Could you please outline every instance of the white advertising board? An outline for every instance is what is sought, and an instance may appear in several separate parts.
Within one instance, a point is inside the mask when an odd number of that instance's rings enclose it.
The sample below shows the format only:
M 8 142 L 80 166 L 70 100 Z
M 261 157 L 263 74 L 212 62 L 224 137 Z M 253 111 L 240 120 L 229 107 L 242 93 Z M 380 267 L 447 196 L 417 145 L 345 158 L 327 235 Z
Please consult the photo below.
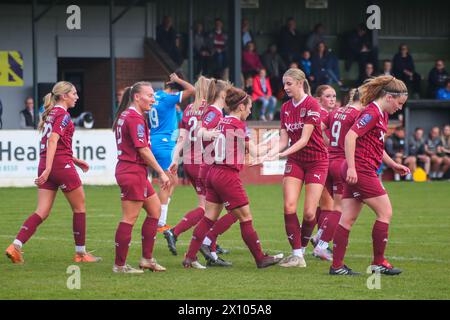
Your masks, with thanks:
M 37 173 L 39 161 L 39 149 L 40 135 L 37 131 L 31 130 L 0 130 L 0 187 L 15 186 L 33 186 Z M 90 166 L 90 170 L 85 174 L 77 167 L 81 179 L 84 184 L 93 184 L 100 185 L 115 184 L 115 166 L 117 161 L 116 154 L 117 154 L 114 133 L 110 130 L 106 129 L 92 130 L 84 130 L 76 128 L 72 143 L 73 151 L 75 157 L 85 160 Z

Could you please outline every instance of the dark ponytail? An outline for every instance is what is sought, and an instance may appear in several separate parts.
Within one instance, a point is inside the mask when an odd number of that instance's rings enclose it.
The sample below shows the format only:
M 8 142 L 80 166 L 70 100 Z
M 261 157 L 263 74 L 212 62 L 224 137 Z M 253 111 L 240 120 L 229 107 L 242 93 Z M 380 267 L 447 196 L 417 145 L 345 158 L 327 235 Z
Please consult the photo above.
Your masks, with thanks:
M 131 89 L 133 87 L 126 87 L 124 91 L 123 96 L 118 109 L 116 112 L 112 128 L 113 128 L 113 132 L 116 129 L 117 123 L 118 120 L 123 111 L 125 111 L 128 107 L 130 103 L 130 99 L 131 93 L 130 95 Z

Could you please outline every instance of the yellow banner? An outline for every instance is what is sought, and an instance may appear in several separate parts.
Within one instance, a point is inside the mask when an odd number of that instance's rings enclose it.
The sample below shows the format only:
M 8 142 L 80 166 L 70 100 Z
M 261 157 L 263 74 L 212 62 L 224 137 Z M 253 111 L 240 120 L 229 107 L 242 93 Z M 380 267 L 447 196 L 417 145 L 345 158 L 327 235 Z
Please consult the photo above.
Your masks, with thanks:
M 0 86 L 24 86 L 23 73 L 23 58 L 21 52 L 17 51 L 0 51 Z

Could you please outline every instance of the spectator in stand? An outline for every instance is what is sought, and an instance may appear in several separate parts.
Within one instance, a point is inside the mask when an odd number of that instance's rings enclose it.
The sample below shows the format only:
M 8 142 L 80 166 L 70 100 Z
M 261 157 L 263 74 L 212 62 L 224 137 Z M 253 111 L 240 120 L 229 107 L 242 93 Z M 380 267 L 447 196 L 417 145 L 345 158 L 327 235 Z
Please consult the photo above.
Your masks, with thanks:
M 289 65 L 288 69 L 294 68 L 292 69 L 300 69 L 299 64 L 300 63 L 295 62 L 291 62 Z
M 253 34 L 250 29 L 250 24 L 248 19 L 244 18 L 242 21 L 241 33 L 242 37 L 242 46 L 244 49 L 248 42 L 254 42 L 254 38 Z
M 296 23 L 295 18 L 291 17 L 286 20 L 286 25 L 282 27 L 278 38 L 279 40 L 279 49 L 280 53 L 286 64 L 288 64 L 294 61 L 299 61 L 302 48 L 303 41 L 301 36 L 299 32 L 296 28 Z
M 444 171 L 444 178 L 449 179 L 450 179 L 450 170 L 447 170 L 450 166 L 450 124 L 448 124 L 444 126 L 442 131 L 443 133 L 441 137 L 442 143 L 442 149 L 445 154 L 444 159 L 444 166 L 448 167 L 446 171 Z
M 25 108 L 21 111 L 20 112 L 20 128 L 23 129 L 34 129 L 34 101 L 32 97 L 27 97 L 25 101 Z
M 363 75 L 359 80 L 358 82 L 358 86 L 362 85 L 363 84 L 365 80 L 375 77 L 375 72 L 374 67 L 372 63 L 367 63 L 365 67 L 365 71 Z
M 317 47 L 315 53 L 313 53 L 311 61 L 312 63 L 312 75 L 315 79 L 315 83 L 314 83 L 316 87 L 325 84 L 329 85 L 336 82 L 339 86 L 343 85 L 340 79 L 340 75 L 337 58 L 335 56 L 331 51 L 329 51 L 324 42 L 320 42 Z
M 157 27 L 156 32 L 156 40 L 160 47 L 168 54 L 171 59 L 175 61 L 178 57 L 177 53 L 176 40 L 176 33 L 172 25 L 172 18 L 169 16 L 164 16 L 162 23 Z
M 449 77 L 448 73 L 445 68 L 443 59 L 438 59 L 435 63 L 435 67 L 430 70 L 428 78 L 428 93 L 430 98 L 435 98 L 437 95 L 437 91 L 440 89 L 445 87 L 445 83 L 446 81 Z
M 315 49 L 320 42 L 325 42 L 324 36 L 323 36 L 325 32 L 325 27 L 320 23 L 315 25 L 313 30 L 309 35 L 306 41 L 306 49 L 310 51 L 311 52 Z
M 263 55 L 262 58 L 262 62 L 267 71 L 270 81 L 273 92 L 277 97 L 281 94 L 282 95 L 284 94 L 282 88 L 282 74 L 287 70 L 286 65 L 281 57 L 277 52 L 277 48 L 276 44 L 271 44 Z
M 213 76 L 216 78 L 222 78 L 224 72 L 227 67 L 227 57 L 226 55 L 228 44 L 227 45 L 228 38 L 227 34 L 223 30 L 223 21 L 219 18 L 215 18 L 215 26 L 214 30 L 210 33 L 209 37 L 210 43 L 210 50 L 212 54 L 213 70 Z
M 414 156 L 417 158 L 416 162 L 422 165 L 427 175 L 429 174 L 430 170 L 430 158 L 425 152 L 425 147 L 424 132 L 423 128 L 417 127 L 413 135 L 409 141 L 409 145 L 408 156 Z
M 447 78 L 445 82 L 445 87 L 439 89 L 436 94 L 436 99 L 441 100 L 450 100 L 450 78 Z
M 193 49 L 194 53 L 194 69 L 195 75 L 209 75 L 209 60 L 211 55 L 208 47 L 207 38 L 207 34 L 205 33 L 203 24 L 199 21 L 196 25 L 195 30 L 193 37 L 193 43 L 194 45 Z
M 272 121 L 274 117 L 275 110 L 277 102 L 277 99 L 272 95 L 272 91 L 269 79 L 267 78 L 266 69 L 261 68 L 258 73 L 253 79 L 253 89 L 252 100 L 256 102 L 261 102 L 262 106 L 260 114 L 260 120 L 265 121 Z M 268 116 L 266 119 L 266 111 L 268 111 Z
M 414 98 L 419 98 L 420 88 L 420 81 L 421 79 L 419 74 L 415 72 L 415 68 L 413 58 L 410 54 L 407 45 L 403 44 L 399 46 L 399 52 L 393 56 L 393 73 L 395 77 L 403 81 L 407 85 L 408 89 L 412 94 Z
M 440 134 L 440 129 L 437 125 L 430 130 L 429 137 L 426 141 L 425 146 L 425 151 L 428 156 L 430 156 L 431 160 L 430 179 L 441 179 L 446 171 L 449 169 L 449 162 L 444 149 Z
M 244 85 L 244 91 L 250 96 L 254 95 L 253 94 L 253 77 L 249 76 L 245 78 Z
M 363 50 L 364 44 L 367 48 L 367 44 L 371 42 L 365 25 L 366 24 L 362 23 L 357 26 L 355 30 L 351 31 L 348 35 L 346 41 L 345 40 L 346 45 L 344 46 L 345 50 L 344 54 L 346 58 L 345 65 L 345 70 L 348 72 L 355 61 L 360 65 L 360 57 Z
M 299 66 L 301 70 L 305 73 L 306 77 L 310 84 L 313 84 L 315 79 L 314 80 L 314 76 L 312 74 L 312 68 L 311 55 L 310 51 L 306 50 L 305 49 L 302 53 L 302 56 L 299 62 Z
M 381 75 L 393 76 L 392 69 L 392 63 L 391 61 L 386 59 L 386 60 L 383 61 L 383 69 L 381 73 Z
M 398 126 L 392 135 L 386 139 L 385 146 L 386 151 L 391 158 L 396 162 L 400 164 L 403 164 L 409 168 L 411 172 L 405 176 L 405 180 L 410 181 L 412 180 L 412 174 L 416 168 L 416 157 L 411 155 L 407 156 L 405 153 L 405 132 L 403 126 Z M 400 181 L 400 174 L 394 172 L 394 181 Z
M 244 51 L 242 53 L 242 71 L 244 75 L 244 77 L 248 75 L 254 76 L 258 71 L 259 69 L 263 68 L 263 66 L 260 59 L 258 53 L 257 55 L 255 44 L 251 41 L 246 44 Z

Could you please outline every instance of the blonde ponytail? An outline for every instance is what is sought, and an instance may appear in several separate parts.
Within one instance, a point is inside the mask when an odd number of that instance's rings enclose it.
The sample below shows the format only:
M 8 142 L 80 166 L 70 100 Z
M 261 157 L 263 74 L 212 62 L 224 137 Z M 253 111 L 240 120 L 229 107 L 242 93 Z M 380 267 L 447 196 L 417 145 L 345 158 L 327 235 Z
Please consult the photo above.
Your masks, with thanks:
M 394 77 L 390 76 L 380 76 L 373 78 L 369 79 L 362 85 L 358 89 L 360 96 L 360 100 L 363 106 L 367 105 L 373 101 L 388 94 L 395 97 L 400 96 L 407 96 L 408 94 L 407 88 L 404 82 Z
M 42 131 L 44 125 L 49 114 L 58 101 L 62 95 L 70 92 L 75 86 L 71 83 L 66 81 L 61 81 L 56 83 L 53 87 L 51 92 L 47 94 L 44 98 L 44 111 L 41 118 L 38 128 L 39 131 Z
M 303 89 L 306 94 L 311 95 L 311 88 L 304 72 L 301 70 L 297 68 L 290 68 L 284 73 L 283 77 L 290 77 L 298 81 L 303 81 Z

